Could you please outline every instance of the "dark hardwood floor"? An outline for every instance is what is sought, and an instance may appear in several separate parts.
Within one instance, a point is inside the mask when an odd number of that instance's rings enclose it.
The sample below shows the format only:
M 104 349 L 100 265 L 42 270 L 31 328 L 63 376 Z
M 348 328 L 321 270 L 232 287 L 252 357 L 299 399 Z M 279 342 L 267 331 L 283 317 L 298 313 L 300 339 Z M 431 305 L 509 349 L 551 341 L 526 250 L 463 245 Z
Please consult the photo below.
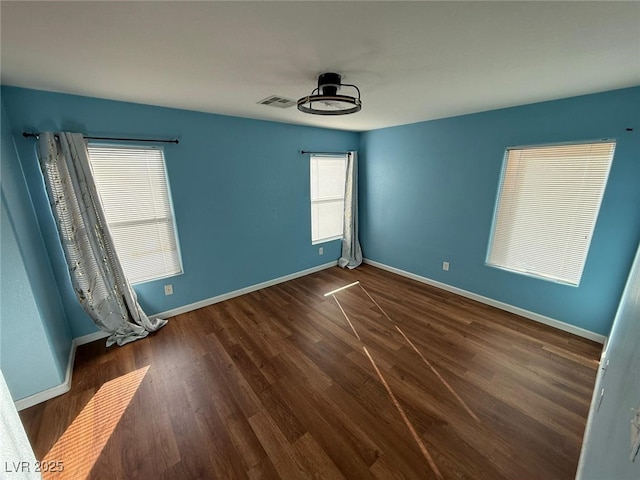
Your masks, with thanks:
M 103 340 L 78 347 L 71 392 L 20 413 L 38 460 L 63 462 L 64 472 L 46 474 L 45 478 L 140 479 L 230 479 L 234 478 L 335 479 L 570 479 L 574 478 L 601 345 L 491 307 L 365 265 L 351 272 L 333 268 L 172 318 L 167 326 L 142 341 L 107 349 Z M 361 283 L 326 297 L 327 292 L 357 281 Z

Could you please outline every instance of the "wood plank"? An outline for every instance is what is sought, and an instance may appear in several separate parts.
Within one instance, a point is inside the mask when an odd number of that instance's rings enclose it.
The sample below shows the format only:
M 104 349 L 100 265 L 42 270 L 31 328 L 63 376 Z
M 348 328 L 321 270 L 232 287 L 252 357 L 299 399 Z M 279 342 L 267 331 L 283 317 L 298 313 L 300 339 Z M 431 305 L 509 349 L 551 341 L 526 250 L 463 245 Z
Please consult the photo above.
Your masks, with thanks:
M 334 478 L 421 479 L 438 478 L 415 438 L 424 444 L 443 479 L 523 479 L 568 480 L 574 477 L 601 347 L 593 342 L 365 264 L 354 271 L 331 268 L 172 318 L 163 329 L 143 340 L 120 347 L 105 348 L 104 339 L 78 348 L 71 391 L 20 413 L 37 457 L 42 460 L 104 384 L 146 367 L 147 373 L 89 473 L 91 479 L 197 479 L 226 478 L 269 479 Z M 333 298 L 324 293 L 357 281 L 365 288 L 353 287 L 335 294 L 350 322 Z M 413 437 L 405 420 L 409 422 L 418 437 Z M 359 333 L 360 340 L 354 334 L 349 321 Z M 365 353 L 365 346 L 376 368 Z

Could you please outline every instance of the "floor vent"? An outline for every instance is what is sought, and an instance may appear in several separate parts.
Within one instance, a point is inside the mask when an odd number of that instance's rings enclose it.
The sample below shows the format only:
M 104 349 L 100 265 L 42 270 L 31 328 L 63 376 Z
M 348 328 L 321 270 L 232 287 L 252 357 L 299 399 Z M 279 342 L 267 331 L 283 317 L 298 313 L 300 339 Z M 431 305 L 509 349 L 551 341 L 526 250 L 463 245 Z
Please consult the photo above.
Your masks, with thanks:
M 279 108 L 288 108 L 296 105 L 296 101 L 288 98 L 272 95 L 256 103 L 266 105 Z

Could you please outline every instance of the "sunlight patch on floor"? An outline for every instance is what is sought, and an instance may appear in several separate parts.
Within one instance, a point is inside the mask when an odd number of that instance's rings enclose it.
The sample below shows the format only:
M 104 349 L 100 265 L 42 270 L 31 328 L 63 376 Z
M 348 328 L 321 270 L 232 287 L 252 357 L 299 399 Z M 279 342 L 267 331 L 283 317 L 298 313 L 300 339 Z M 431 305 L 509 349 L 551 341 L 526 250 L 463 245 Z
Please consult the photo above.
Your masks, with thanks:
M 61 462 L 64 467 L 63 472 L 43 472 L 43 479 L 83 479 L 87 477 L 114 430 L 139 387 L 149 368 L 147 366 L 104 383 L 46 455 L 41 462 Z
M 423 354 L 400 328 L 381 307 L 378 303 L 362 285 L 359 285 L 364 292 L 389 321 L 393 323 L 396 329 L 402 336 L 406 342 L 418 355 L 428 368 L 432 371 L 448 390 L 456 399 L 465 410 L 479 425 L 481 422 L 479 418 L 456 392 L 453 388 L 442 376 L 439 372 L 426 358 Z
M 336 302 L 342 313 L 357 339 L 364 343 L 357 330 L 335 294 L 358 284 L 362 290 L 372 302 L 395 328 L 404 340 L 421 359 L 426 365 L 430 369 L 465 410 L 477 423 L 482 423 L 477 416 L 431 363 L 426 358 L 423 354 L 404 332 L 390 317 L 360 282 L 355 282 L 327 293 L 324 296 L 332 296 Z M 440 479 L 442 475 L 429 452 L 392 390 L 366 346 L 364 344 L 362 347 L 380 381 L 386 390 L 392 402 L 395 406 L 434 474 Z

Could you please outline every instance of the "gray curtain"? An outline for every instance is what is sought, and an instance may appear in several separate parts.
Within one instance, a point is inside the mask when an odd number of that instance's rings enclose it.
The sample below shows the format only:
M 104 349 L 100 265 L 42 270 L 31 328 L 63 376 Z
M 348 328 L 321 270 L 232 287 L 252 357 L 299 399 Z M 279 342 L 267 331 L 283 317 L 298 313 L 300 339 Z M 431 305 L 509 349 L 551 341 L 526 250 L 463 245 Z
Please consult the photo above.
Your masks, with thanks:
M 345 188 L 344 225 L 342 245 L 342 253 L 338 263 L 342 267 L 352 269 L 358 267 L 362 262 L 362 253 L 358 235 L 358 181 L 357 158 L 357 152 L 353 151 L 348 153 Z
M 101 330 L 111 333 L 107 340 L 107 347 L 115 344 L 122 345 L 146 336 L 166 324 L 166 319 L 149 319 L 138 304 L 136 295 L 126 278 L 110 235 L 91 170 L 85 141 L 82 135 L 77 133 L 55 133 L 47 132 L 39 135 L 38 154 L 52 211 L 55 219 L 74 290 L 83 308 Z

